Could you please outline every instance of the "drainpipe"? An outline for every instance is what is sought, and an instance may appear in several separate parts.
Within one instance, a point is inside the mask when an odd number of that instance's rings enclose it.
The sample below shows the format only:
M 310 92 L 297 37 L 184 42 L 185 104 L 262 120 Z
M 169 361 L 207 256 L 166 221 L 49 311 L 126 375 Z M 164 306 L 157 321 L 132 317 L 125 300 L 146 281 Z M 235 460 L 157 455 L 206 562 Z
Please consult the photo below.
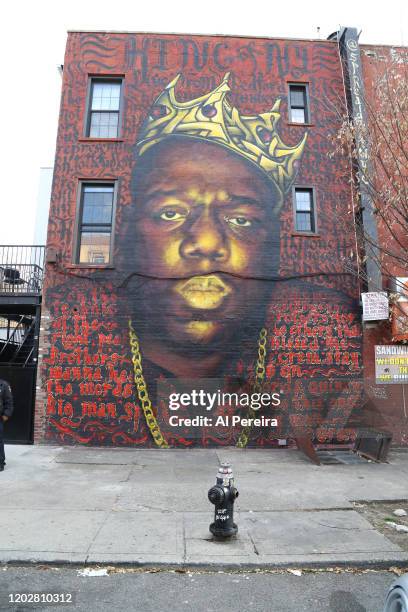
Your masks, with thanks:
M 356 145 L 359 169 L 357 174 L 359 189 L 361 214 L 363 230 L 366 237 L 363 245 L 366 259 L 365 266 L 367 278 L 367 291 L 373 292 L 382 290 L 382 277 L 379 262 L 379 248 L 372 245 L 378 245 L 378 237 L 377 226 L 372 199 L 366 186 L 366 176 L 372 176 L 372 170 L 369 153 L 369 144 L 365 140 L 364 136 L 357 128 L 356 139 Z M 360 50 L 358 41 L 359 35 L 356 28 L 343 27 L 337 34 L 337 38 L 341 56 L 347 92 L 347 100 L 349 116 L 355 125 L 365 128 L 367 124 L 367 114 L 365 101 Z

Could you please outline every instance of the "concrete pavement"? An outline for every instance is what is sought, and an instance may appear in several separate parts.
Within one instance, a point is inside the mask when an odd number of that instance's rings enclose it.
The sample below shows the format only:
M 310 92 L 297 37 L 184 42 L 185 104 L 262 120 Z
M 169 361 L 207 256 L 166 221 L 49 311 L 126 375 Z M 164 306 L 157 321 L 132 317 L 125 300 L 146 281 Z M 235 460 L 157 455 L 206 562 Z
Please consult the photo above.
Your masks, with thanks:
M 408 554 L 378 531 L 354 509 L 353 500 L 408 500 L 408 452 L 394 450 L 387 465 L 364 462 L 353 465 L 313 465 L 298 451 L 281 449 L 269 450 L 214 449 L 208 450 L 147 450 L 7 445 L 7 468 L 0 476 L 0 562 L 57 562 L 159 565 L 213 567 L 256 567 L 348 565 L 408 565 Z M 207 498 L 207 490 L 214 482 L 218 463 L 227 459 L 232 462 L 240 495 L 236 503 L 236 521 L 239 527 L 238 538 L 226 542 L 213 541 L 208 529 L 214 510 Z

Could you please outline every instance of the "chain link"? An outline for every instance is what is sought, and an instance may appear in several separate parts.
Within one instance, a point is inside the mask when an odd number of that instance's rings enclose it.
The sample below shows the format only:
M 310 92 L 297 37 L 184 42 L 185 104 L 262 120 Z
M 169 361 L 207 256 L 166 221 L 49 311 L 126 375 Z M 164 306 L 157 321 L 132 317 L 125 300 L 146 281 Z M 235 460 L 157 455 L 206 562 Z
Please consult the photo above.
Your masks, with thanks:
M 131 322 L 129 319 L 129 334 L 135 383 L 139 400 L 141 403 L 146 422 L 155 443 L 161 448 L 170 448 L 162 434 L 156 418 L 154 414 L 152 404 L 148 394 L 147 385 L 143 375 L 142 360 L 138 336 L 134 330 Z M 258 343 L 258 355 L 255 373 L 255 379 L 253 387 L 253 392 L 261 392 L 265 377 L 265 371 L 267 332 L 266 328 L 262 328 L 260 332 Z M 251 426 L 246 426 L 242 430 L 237 442 L 237 447 L 242 448 L 246 447 L 248 443 Z M 248 417 L 253 418 L 257 415 L 251 407 L 248 412 Z
M 131 321 L 129 321 L 129 328 L 130 344 L 132 355 L 132 360 L 134 372 L 134 379 L 136 386 L 138 397 L 141 404 L 147 425 L 156 444 L 161 448 L 169 448 L 169 446 L 162 434 L 156 418 L 154 414 L 150 398 L 149 397 L 146 383 L 144 378 L 142 364 L 142 358 L 140 350 L 139 340 L 133 328 Z
M 267 332 L 267 328 L 262 328 L 258 340 L 258 356 L 255 374 L 255 379 L 253 387 L 253 392 L 258 393 L 262 391 L 266 370 L 265 371 L 266 352 Z M 252 425 L 247 425 L 242 430 L 239 436 L 236 446 L 239 448 L 244 448 L 247 446 Z M 256 413 L 252 407 L 248 410 L 248 418 L 251 419 L 256 417 Z

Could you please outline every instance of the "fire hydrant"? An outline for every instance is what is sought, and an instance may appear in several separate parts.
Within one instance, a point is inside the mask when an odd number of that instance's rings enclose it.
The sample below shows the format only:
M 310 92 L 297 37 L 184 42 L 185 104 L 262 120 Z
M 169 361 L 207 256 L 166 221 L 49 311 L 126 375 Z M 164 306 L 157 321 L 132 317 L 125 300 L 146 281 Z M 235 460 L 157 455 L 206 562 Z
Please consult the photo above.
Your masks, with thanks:
M 234 477 L 230 463 L 222 463 L 218 470 L 216 480 L 216 485 L 211 488 L 208 493 L 208 497 L 211 503 L 215 504 L 215 516 L 214 521 L 209 528 L 212 534 L 217 537 L 229 537 L 237 534 L 238 529 L 237 525 L 233 522 L 233 508 L 235 500 L 238 496 L 238 491 L 234 485 Z

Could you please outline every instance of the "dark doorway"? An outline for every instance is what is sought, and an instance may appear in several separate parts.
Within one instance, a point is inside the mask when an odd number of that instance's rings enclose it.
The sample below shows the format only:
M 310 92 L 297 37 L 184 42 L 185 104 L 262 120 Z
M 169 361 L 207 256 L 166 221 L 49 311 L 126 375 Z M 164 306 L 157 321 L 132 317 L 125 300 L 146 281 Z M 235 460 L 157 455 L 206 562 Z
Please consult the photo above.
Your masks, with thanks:
M 4 366 L 0 365 L 0 378 L 6 380 L 10 385 L 12 390 L 14 403 L 14 410 L 13 417 L 5 424 L 4 431 L 5 442 L 10 443 L 32 443 L 33 437 L 33 421 L 35 390 L 36 368 L 18 368 L 10 366 Z

